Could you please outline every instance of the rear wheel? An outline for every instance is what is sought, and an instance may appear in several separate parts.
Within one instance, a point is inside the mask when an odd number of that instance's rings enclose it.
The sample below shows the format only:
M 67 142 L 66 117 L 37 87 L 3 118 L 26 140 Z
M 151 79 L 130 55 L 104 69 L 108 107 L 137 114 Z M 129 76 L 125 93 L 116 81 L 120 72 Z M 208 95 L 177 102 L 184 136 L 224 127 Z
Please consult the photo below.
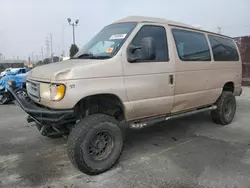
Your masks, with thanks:
M 216 103 L 217 109 L 211 112 L 212 119 L 215 123 L 219 124 L 224 125 L 230 124 L 232 122 L 235 115 L 236 109 L 236 101 L 235 97 L 232 92 L 227 91 L 223 91 L 220 97 L 217 101 Z
M 112 167 L 116 163 L 120 156 L 123 148 L 123 137 L 121 129 L 118 126 L 118 122 L 112 117 L 107 115 L 101 114 L 93 114 L 78 122 L 72 130 L 68 138 L 68 155 L 73 164 L 81 171 L 85 173 L 90 175 L 94 175 L 99 174 L 106 171 Z

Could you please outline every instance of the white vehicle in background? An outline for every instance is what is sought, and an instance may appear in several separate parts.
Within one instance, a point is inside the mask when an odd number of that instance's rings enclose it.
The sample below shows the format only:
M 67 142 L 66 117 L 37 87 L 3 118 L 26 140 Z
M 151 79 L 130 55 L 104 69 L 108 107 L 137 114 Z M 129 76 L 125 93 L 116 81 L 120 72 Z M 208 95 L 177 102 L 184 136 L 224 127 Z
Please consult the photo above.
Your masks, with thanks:
M 62 61 L 69 60 L 71 58 L 69 57 L 64 57 L 63 56 Z
M 25 68 L 7 68 L 2 72 L 0 73 L 0 77 L 6 76 L 4 75 L 8 72 L 12 72 L 14 73 L 18 72 L 22 73 L 22 70 Z M 24 73 L 24 72 L 23 71 L 23 73 Z
M 12 68 L 7 68 L 2 72 L 0 73 L 0 77 L 2 77 L 7 73 L 5 72 L 10 72 Z

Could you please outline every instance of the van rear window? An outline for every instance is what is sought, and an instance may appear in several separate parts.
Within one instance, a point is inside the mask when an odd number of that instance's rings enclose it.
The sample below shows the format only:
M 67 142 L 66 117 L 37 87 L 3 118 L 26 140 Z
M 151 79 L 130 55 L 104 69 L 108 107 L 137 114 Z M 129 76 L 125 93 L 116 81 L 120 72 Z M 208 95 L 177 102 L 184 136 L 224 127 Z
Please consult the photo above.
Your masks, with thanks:
M 226 38 L 221 37 L 212 35 L 208 35 L 209 40 L 212 48 L 214 59 L 214 61 L 238 61 L 239 59 L 239 57 L 235 42 L 232 39 Z
M 172 31 L 176 45 L 179 57 L 182 61 L 211 61 L 211 57 L 207 39 L 203 33 L 195 32 L 186 30 L 176 29 L 172 29 Z

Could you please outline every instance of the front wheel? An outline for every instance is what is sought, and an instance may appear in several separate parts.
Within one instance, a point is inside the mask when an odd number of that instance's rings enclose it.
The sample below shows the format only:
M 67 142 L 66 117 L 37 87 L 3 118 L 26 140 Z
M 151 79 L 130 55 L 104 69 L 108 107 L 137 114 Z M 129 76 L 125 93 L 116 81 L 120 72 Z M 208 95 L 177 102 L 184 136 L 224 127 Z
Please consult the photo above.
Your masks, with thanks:
M 223 125 L 226 125 L 231 123 L 235 115 L 236 109 L 236 101 L 235 97 L 232 92 L 227 91 L 223 91 L 220 97 L 217 101 L 216 103 L 217 109 L 211 112 L 212 119 L 215 123 Z
M 123 148 L 123 137 L 121 129 L 118 126 L 118 122 L 114 118 L 107 115 L 101 114 L 94 114 L 89 116 L 78 122 L 72 130 L 68 138 L 68 155 L 72 163 L 81 171 L 87 174 L 92 175 L 96 175 L 106 171 L 112 167 L 116 163 L 120 156 L 122 152 Z

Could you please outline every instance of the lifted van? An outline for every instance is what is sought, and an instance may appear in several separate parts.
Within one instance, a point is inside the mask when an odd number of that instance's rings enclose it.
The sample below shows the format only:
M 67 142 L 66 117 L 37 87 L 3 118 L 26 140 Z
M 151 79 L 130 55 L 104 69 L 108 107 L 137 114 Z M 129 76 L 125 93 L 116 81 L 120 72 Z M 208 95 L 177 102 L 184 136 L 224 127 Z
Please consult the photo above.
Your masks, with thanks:
M 232 122 L 236 111 L 236 101 L 235 97 L 241 94 L 242 63 L 237 46 L 232 38 L 214 33 L 198 29 L 191 26 L 162 19 L 143 17 L 128 17 L 105 27 L 84 46 L 72 59 L 35 68 L 30 71 L 26 84 L 27 90 L 14 88 L 14 83 L 9 84 L 13 86 L 9 90 L 16 102 L 29 116 L 29 121 L 34 120 L 42 135 L 52 137 L 64 136 L 68 138 L 68 155 L 73 164 L 82 172 L 93 175 L 109 170 L 118 160 L 123 150 L 123 143 L 127 127 L 134 128 L 142 128 L 153 124 L 159 121 L 163 121 L 200 112 L 211 111 L 212 120 L 216 123 L 226 125 Z

